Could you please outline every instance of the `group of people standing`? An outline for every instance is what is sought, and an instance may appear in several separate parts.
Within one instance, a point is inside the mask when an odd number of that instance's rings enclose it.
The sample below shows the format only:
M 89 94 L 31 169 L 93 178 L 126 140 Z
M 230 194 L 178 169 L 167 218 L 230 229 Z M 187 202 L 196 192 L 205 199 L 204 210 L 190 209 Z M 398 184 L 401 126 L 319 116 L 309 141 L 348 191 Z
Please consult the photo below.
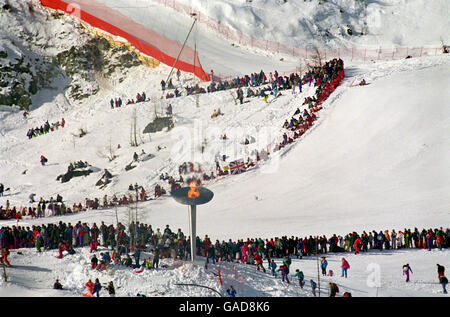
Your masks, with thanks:
M 27 137 L 30 139 L 37 136 L 46 134 L 56 130 L 61 126 L 63 129 L 65 125 L 65 120 L 63 117 L 61 121 L 62 122 L 58 121 L 55 123 L 50 124 L 47 120 L 44 124 L 39 127 L 34 128 L 30 128 L 27 133 Z
M 59 251 L 59 257 L 63 257 L 64 250 L 69 254 L 76 253 L 75 248 L 89 246 L 92 252 L 96 252 L 98 246 L 102 246 L 113 251 L 113 255 L 105 265 L 112 263 L 124 256 L 128 259 L 130 251 L 134 250 L 135 268 L 152 269 L 156 263 L 139 263 L 140 251 L 150 250 L 157 253 L 156 258 L 165 257 L 188 261 L 190 257 L 190 239 L 179 229 L 174 233 L 168 225 L 162 231 L 158 227 L 155 231 L 151 225 L 133 222 L 126 226 L 120 223 L 116 225 L 106 225 L 103 221 L 99 227 L 95 223 L 89 225 L 80 221 L 74 225 L 60 221 L 59 223 L 36 226 L 22 226 L 16 225 L 0 228 L 0 245 L 3 251 L 3 262 L 9 263 L 7 258 L 10 249 L 27 248 L 36 248 L 37 252 L 55 249 Z M 315 256 L 319 254 L 322 256 L 321 264 L 322 274 L 330 276 L 333 272 L 327 271 L 326 253 L 359 252 L 356 241 L 361 240 L 360 236 L 365 236 L 364 232 L 360 235 L 354 232 L 343 236 L 333 234 L 329 240 L 325 236 L 307 237 L 303 238 L 282 236 L 268 239 L 258 238 L 222 241 L 216 240 L 214 244 L 207 235 L 202 239 L 196 236 L 196 255 L 205 257 L 206 263 L 223 261 L 254 265 L 256 270 L 266 270 L 263 262 L 267 261 L 267 267 L 275 277 L 281 271 L 282 280 L 289 283 L 289 267 L 293 257 Z M 375 238 L 367 240 L 367 250 L 363 247 L 360 251 L 379 250 L 380 241 L 391 250 L 411 248 L 423 248 L 424 244 L 431 249 L 441 249 L 450 247 L 450 228 L 424 229 L 420 231 L 416 228 L 412 230 L 406 229 L 398 231 L 403 235 L 395 235 L 395 242 L 385 240 L 386 234 L 381 232 L 382 241 L 379 233 Z M 341 266 L 342 271 L 341 276 L 347 278 L 350 265 L 343 256 Z M 446 280 L 442 266 L 438 266 L 439 279 L 445 290 Z M 412 270 L 408 265 L 404 271 L 408 281 Z M 278 268 L 273 260 L 279 258 L 283 264 Z M 427 235 L 432 237 L 430 244 L 426 244 Z M 300 279 L 302 275 L 299 271 L 293 274 Z M 305 285 L 302 278 L 299 285 Z
M 142 92 L 142 94 L 137 92 L 136 99 L 135 101 L 132 97 L 132 99 L 128 99 L 126 104 L 133 104 L 141 102 L 150 101 L 150 98 L 147 98 L 145 92 Z M 122 106 L 123 102 L 121 98 L 121 97 L 112 98 L 110 99 L 110 103 L 111 109 L 118 108 Z

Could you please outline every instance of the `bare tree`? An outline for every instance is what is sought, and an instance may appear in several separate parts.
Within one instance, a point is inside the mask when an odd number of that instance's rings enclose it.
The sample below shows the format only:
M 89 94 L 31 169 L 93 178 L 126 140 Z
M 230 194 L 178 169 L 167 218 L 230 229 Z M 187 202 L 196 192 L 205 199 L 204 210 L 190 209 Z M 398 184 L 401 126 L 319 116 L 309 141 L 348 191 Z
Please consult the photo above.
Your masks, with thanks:
M 314 65 L 322 67 L 322 58 L 321 53 L 318 47 L 317 46 L 313 46 L 313 52 L 311 56 L 311 60 L 312 60 Z
M 139 145 L 139 144 L 137 140 L 137 116 L 136 109 L 134 109 L 133 112 L 131 123 L 130 141 L 130 145 L 136 147 Z
M 104 158 L 109 160 L 110 162 L 114 160 L 114 159 L 118 157 L 116 154 L 116 153 L 113 146 L 112 145 L 112 141 L 110 136 L 109 143 L 109 153 L 107 154 L 103 153 L 101 150 L 97 150 L 97 156 L 101 157 L 99 158 Z

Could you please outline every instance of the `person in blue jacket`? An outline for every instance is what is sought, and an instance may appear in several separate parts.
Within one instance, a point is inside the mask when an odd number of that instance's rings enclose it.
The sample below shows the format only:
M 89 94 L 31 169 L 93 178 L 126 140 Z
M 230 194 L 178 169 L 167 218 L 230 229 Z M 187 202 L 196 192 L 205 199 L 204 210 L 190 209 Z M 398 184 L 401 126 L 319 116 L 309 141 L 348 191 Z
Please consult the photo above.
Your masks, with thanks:
M 232 284 L 226 292 L 227 292 L 228 297 L 236 297 L 236 291 L 233 287 Z
M 298 278 L 299 284 L 299 285 L 302 289 L 305 283 L 304 282 L 304 276 L 303 272 L 298 269 L 296 269 L 296 273 L 293 276 Z
M 99 291 L 100 291 L 102 287 L 100 283 L 98 277 L 95 281 L 93 290 L 93 294 L 95 294 L 96 292 L 97 296 L 98 298 L 99 296 Z
M 311 279 L 310 282 L 313 295 L 316 296 L 316 290 L 315 292 L 317 285 L 318 284 Z
M 325 257 L 322 257 L 320 266 L 322 270 L 322 275 L 326 276 L 326 270 L 328 263 Z
M 273 276 L 276 277 L 277 275 L 276 271 L 277 265 L 274 261 L 273 259 L 272 259 L 269 266 L 271 270 Z

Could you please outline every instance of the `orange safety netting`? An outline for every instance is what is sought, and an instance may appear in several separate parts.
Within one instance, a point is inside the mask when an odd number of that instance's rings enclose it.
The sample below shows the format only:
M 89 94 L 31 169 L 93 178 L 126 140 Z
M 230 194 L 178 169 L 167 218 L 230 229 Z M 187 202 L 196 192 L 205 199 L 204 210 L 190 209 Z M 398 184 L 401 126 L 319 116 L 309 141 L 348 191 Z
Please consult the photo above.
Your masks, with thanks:
M 114 36 L 119 36 L 125 39 L 140 52 L 146 55 L 150 56 L 167 65 L 172 67 L 183 45 L 178 42 L 171 40 L 160 34 L 134 21 L 130 18 L 111 8 L 101 3 L 94 0 L 41 0 L 42 5 L 49 8 L 63 11 L 76 17 L 94 27 L 102 30 Z M 185 46 L 175 67 L 183 71 L 193 73 L 199 78 L 204 81 L 209 81 L 209 74 L 204 71 L 200 63 L 197 52 L 189 47 Z

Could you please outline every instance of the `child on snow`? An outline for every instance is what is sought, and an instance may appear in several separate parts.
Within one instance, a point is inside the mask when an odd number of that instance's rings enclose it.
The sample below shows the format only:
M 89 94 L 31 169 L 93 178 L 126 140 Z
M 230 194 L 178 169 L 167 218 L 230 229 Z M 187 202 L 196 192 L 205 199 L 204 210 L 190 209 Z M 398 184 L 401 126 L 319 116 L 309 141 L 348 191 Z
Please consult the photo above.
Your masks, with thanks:
M 89 297 L 93 297 L 94 285 L 94 284 L 91 280 L 90 278 L 87 283 L 84 285 L 86 286 L 88 291 L 88 295 Z
M 443 293 L 446 294 L 447 294 L 446 286 L 448 283 L 448 279 L 443 275 L 441 276 L 439 281 L 442 286 L 443 290 Z
M 299 285 L 302 289 L 304 285 L 305 284 L 303 280 L 304 280 L 304 276 L 303 272 L 298 269 L 296 269 L 296 273 L 293 276 L 298 278 L 299 284 Z
M 270 266 L 269 266 L 271 270 L 273 276 L 276 277 L 277 275 L 276 270 L 277 266 L 273 259 L 272 259 L 270 263 Z
M 322 270 L 322 275 L 325 276 L 326 276 L 326 270 L 328 263 L 325 257 L 322 257 L 321 261 L 320 266 Z
M 92 294 L 97 294 L 97 297 L 99 297 L 99 291 L 100 291 L 102 287 L 100 283 L 98 277 L 95 281 Z
M 409 272 L 413 273 L 411 268 L 410 268 L 409 264 L 405 264 L 403 267 L 403 275 L 406 275 L 406 282 L 409 282 Z
M 286 283 L 290 284 L 290 282 L 288 278 L 288 268 L 285 264 L 281 265 L 279 269 L 276 271 L 281 271 L 282 279 L 283 282 L 288 282 Z
M 316 292 L 315 292 L 317 285 L 318 284 L 311 279 L 310 282 L 313 295 L 316 296 Z

